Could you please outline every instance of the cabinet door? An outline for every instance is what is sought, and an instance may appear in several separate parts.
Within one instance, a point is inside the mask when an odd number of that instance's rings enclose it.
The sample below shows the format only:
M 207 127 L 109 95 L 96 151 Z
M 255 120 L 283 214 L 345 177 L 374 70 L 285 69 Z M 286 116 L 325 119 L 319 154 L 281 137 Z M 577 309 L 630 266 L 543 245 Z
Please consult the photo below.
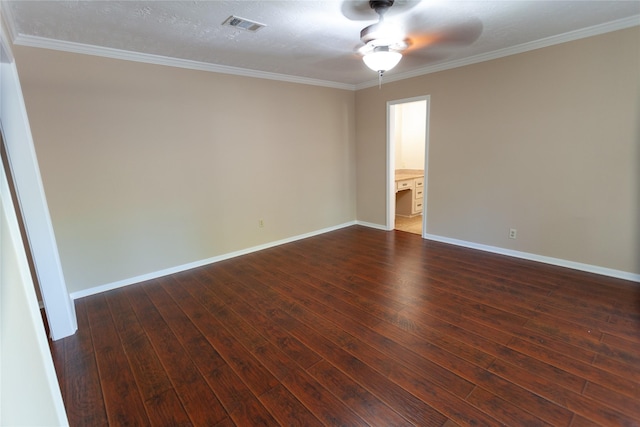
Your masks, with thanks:
M 397 181 L 396 186 L 396 191 L 407 190 L 413 189 L 414 187 L 414 180 L 412 179 L 409 179 L 405 180 Z
M 415 199 L 413 203 L 413 212 L 411 213 L 416 214 L 422 212 L 423 208 L 423 199 Z

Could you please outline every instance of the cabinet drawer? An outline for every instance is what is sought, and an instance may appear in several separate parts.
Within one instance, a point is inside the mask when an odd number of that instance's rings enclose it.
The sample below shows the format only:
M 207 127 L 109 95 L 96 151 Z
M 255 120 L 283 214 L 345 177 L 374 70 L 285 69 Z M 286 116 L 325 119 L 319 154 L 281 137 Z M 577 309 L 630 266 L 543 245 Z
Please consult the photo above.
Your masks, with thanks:
M 424 177 L 419 177 L 421 178 L 417 178 L 413 181 L 415 181 L 415 187 L 418 188 L 423 188 L 424 184 Z
M 415 213 L 422 212 L 423 208 L 423 199 L 415 199 L 413 202 L 413 212 Z
M 424 196 L 424 189 L 425 188 L 416 186 L 415 190 L 414 191 L 414 198 L 417 199 L 422 199 Z
M 396 191 L 405 190 L 414 188 L 414 181 L 413 179 L 409 179 L 407 180 L 397 181 L 396 184 Z

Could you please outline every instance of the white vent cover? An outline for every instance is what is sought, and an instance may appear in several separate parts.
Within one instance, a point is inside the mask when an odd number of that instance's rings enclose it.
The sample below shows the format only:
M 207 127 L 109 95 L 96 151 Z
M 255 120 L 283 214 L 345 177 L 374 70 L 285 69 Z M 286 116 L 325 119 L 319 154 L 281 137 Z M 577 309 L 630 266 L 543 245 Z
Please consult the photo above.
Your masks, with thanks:
M 222 25 L 225 25 L 243 29 L 248 31 L 255 32 L 267 25 L 263 24 L 232 15 L 225 20 Z

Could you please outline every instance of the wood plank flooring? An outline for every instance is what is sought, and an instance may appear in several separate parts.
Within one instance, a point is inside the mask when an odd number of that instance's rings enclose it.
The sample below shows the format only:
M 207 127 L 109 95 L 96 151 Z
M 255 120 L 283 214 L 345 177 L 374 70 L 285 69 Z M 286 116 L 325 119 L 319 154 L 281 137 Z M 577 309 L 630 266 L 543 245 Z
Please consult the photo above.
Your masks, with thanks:
M 79 329 L 76 335 L 50 344 L 71 425 L 235 426 L 469 426 L 639 426 L 640 416 L 640 284 L 422 240 L 419 236 L 402 232 L 387 232 L 355 226 L 76 301 Z

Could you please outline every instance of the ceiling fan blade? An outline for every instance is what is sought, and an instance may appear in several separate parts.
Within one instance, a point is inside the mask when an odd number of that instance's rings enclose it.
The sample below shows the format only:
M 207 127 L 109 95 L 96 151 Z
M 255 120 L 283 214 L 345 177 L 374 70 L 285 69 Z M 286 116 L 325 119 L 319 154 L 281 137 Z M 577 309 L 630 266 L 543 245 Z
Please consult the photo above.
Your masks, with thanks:
M 425 13 L 420 15 L 413 15 L 406 18 L 404 22 L 408 37 L 411 41 L 411 47 L 410 45 L 408 51 L 422 50 L 426 48 L 451 48 L 468 46 L 474 43 L 481 36 L 483 29 L 483 24 L 478 18 L 469 16 L 465 17 L 458 17 L 454 20 L 438 19 L 438 15 Z
M 341 7 L 341 11 L 344 16 L 350 20 L 355 21 L 363 21 L 378 20 L 378 14 L 370 7 L 369 0 L 343 0 Z M 408 11 L 419 4 L 421 0 L 395 0 L 394 4 L 389 8 L 385 14 L 385 18 L 389 18 Z

